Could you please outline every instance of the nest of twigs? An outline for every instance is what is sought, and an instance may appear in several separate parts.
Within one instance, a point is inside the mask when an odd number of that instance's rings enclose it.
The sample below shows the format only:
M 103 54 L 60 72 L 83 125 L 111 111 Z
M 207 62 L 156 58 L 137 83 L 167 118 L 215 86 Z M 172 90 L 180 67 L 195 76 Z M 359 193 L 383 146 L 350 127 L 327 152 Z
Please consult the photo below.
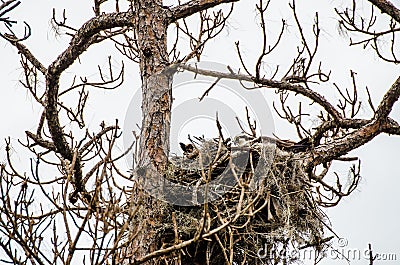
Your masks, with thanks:
M 170 165 L 166 177 L 170 182 L 180 185 L 180 191 L 168 193 L 170 197 L 176 196 L 177 204 L 167 206 L 165 220 L 160 230 L 164 237 L 163 247 L 198 237 L 195 243 L 183 248 L 178 254 L 182 264 L 209 264 L 224 264 L 233 259 L 236 264 L 268 264 L 289 263 L 296 260 L 296 256 L 290 256 L 290 250 L 311 246 L 320 249 L 323 236 L 323 224 L 325 217 L 313 199 L 313 189 L 308 176 L 301 166 L 301 160 L 295 159 L 297 151 L 283 148 L 270 139 L 248 138 L 246 142 L 228 141 L 221 139 L 208 140 L 200 138 L 188 145 L 181 147 L 189 149 L 181 156 L 170 157 Z M 184 187 L 186 196 L 181 196 Z

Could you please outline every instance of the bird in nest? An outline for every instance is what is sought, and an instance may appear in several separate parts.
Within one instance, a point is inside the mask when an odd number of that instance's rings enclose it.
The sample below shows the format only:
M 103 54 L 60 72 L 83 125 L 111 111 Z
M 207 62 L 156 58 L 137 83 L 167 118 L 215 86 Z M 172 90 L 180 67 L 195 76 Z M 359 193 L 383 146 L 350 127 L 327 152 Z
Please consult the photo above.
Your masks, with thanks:
M 197 157 L 199 153 L 198 149 L 191 143 L 187 144 L 180 142 L 179 144 L 183 152 L 183 155 L 188 158 L 191 159 L 193 159 Z

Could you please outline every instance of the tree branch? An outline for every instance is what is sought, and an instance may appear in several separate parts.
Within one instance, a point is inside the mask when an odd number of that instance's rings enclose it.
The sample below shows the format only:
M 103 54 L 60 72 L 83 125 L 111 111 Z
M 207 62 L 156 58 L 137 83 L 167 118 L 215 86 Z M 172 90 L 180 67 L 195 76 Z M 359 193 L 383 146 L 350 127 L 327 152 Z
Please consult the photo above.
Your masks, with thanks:
M 341 114 L 337 111 L 335 107 L 322 95 L 306 87 L 302 86 L 298 84 L 292 84 L 288 82 L 284 81 L 278 81 L 264 78 L 258 79 L 256 77 L 247 75 L 232 73 L 234 72 L 226 73 L 209 70 L 200 69 L 195 67 L 184 65 L 180 65 L 180 68 L 199 74 L 218 78 L 223 79 L 229 79 L 252 82 L 260 85 L 264 87 L 274 88 L 279 89 L 290 91 L 300 94 L 314 101 L 324 108 L 336 121 L 342 118 Z
M 223 3 L 230 3 L 240 1 L 238 0 L 193 0 L 189 2 L 178 6 L 171 9 L 172 14 L 170 18 L 169 19 L 169 24 L 174 22 L 180 19 L 185 18 L 197 13 L 208 9 L 216 6 Z
M 372 4 L 380 9 L 382 13 L 386 13 L 387 14 L 399 23 L 400 23 L 400 10 L 393 5 L 390 1 L 384 0 L 367 0 L 372 3 Z
M 136 20 L 134 12 L 121 12 L 119 13 L 115 13 L 105 14 L 95 17 L 91 19 L 82 26 L 74 36 L 71 41 L 69 46 L 49 67 L 49 73 L 53 75 L 59 75 L 63 71 L 69 67 L 88 47 L 92 45 L 91 38 L 103 30 L 119 27 L 131 27 L 135 25 L 135 20 Z
M 41 137 L 34 134 L 28 131 L 25 131 L 26 135 L 33 140 L 34 140 L 35 144 L 36 144 L 42 147 L 52 151 L 56 151 L 56 149 L 53 143 L 49 141 L 47 141 L 41 138 Z
M 342 156 L 355 149 L 363 145 L 371 140 L 376 136 L 382 132 L 378 122 L 372 122 L 349 134 L 342 138 L 336 139 L 330 143 L 325 145 L 321 145 L 312 150 L 309 157 L 305 159 L 306 163 L 305 168 L 309 170 L 320 164 L 330 161 L 338 157 Z
M 72 161 L 73 156 L 73 152 L 65 139 L 63 130 L 60 124 L 58 113 L 58 103 L 59 81 L 61 73 L 66 69 L 86 50 L 92 45 L 96 34 L 100 33 L 103 30 L 119 27 L 134 26 L 135 20 L 135 12 L 124 12 L 122 13 L 118 13 L 104 14 L 93 18 L 84 24 L 73 37 L 68 48 L 49 66 L 46 75 L 47 98 L 46 103 L 46 118 L 51 136 L 57 151 L 61 155 L 66 159 Z M 82 180 L 82 173 L 80 159 L 79 155 L 76 159 L 74 170 L 75 172 L 75 178 L 74 182 L 76 190 L 74 194 L 80 191 L 84 191 Z
M 399 99 L 400 95 L 400 75 L 398 78 L 388 91 L 387 91 L 379 105 L 375 113 L 375 119 L 378 120 L 383 120 L 387 118 L 391 111 L 395 102 Z
M 387 122 L 382 125 L 382 131 L 390 135 L 400 135 L 400 125 L 396 121 L 389 117 L 387 121 Z
M 342 138 L 333 140 L 334 141 L 327 145 L 318 146 L 313 150 L 311 159 L 307 168 L 309 168 L 328 161 L 346 154 L 350 151 L 355 149 L 363 145 L 371 140 L 382 132 L 393 134 L 399 134 L 400 130 L 398 123 L 392 119 L 388 117 L 392 109 L 393 105 L 398 99 L 400 95 L 400 76 L 387 92 L 380 103 L 374 117 L 371 121 L 361 120 L 354 120 L 354 124 L 351 120 L 346 121 L 348 126 L 357 126 L 362 125 L 359 129 Z M 336 125 L 340 127 L 340 122 Z
M 28 59 L 31 64 L 35 67 L 43 74 L 45 74 L 47 70 L 44 66 L 31 52 L 26 46 L 17 41 L 12 41 L 8 39 L 10 43 L 16 47 L 20 53 Z

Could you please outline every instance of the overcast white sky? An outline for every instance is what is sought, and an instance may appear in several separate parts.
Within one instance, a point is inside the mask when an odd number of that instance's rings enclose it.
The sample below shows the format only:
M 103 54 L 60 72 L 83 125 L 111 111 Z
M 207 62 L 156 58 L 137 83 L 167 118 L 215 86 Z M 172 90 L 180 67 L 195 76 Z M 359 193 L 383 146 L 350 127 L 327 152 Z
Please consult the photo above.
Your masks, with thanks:
M 327 211 L 333 227 L 337 234 L 347 240 L 348 245 L 342 249 L 346 251 L 356 249 L 362 252 L 371 242 L 376 253 L 386 254 L 393 253 L 397 255 L 397 261 L 380 261 L 375 264 L 398 264 L 400 257 L 400 230 L 398 223 L 400 209 L 398 188 L 400 184 L 398 158 L 400 143 L 400 137 L 381 135 L 368 144 L 350 153 L 361 158 L 362 180 L 357 190 L 336 207 Z M 343 87 L 351 87 L 350 69 L 356 72 L 358 85 L 362 90 L 367 84 L 376 105 L 385 92 L 399 75 L 399 67 L 381 61 L 370 49 L 363 50 L 359 47 L 348 47 L 348 38 L 340 35 L 337 29 L 337 18 L 332 8 L 337 7 L 341 8 L 350 7 L 352 1 L 337 0 L 325 1 L 299 0 L 297 4 L 300 20 L 303 21 L 304 29 L 310 37 L 314 13 L 318 10 L 322 31 L 319 56 L 323 68 L 332 70 L 331 81 L 321 87 L 319 91 L 333 101 L 339 97 L 332 86 L 333 81 Z M 140 85 L 140 79 L 137 66 L 116 53 L 111 43 L 96 45 L 81 57 L 81 64 L 77 63 L 67 70 L 62 79 L 63 86 L 69 86 L 74 75 L 97 78 L 97 65 L 107 66 L 107 56 L 113 54 L 112 60 L 117 72 L 123 59 L 126 67 L 126 83 L 115 91 L 104 91 L 97 89 L 91 89 L 87 112 L 87 125 L 95 129 L 103 119 L 111 123 L 117 118 L 122 122 L 125 118 L 129 103 Z M 1 73 L 2 83 L 0 101 L 0 110 L 2 114 L 1 139 L 10 136 L 15 150 L 14 157 L 23 168 L 27 155 L 15 140 L 24 138 L 25 130 L 35 130 L 40 116 L 40 109 L 26 90 L 17 82 L 22 76 L 18 55 L 14 47 L 0 39 Z M 24 42 L 44 65 L 49 65 L 66 46 L 69 40 L 68 36 L 57 36 L 51 27 L 52 8 L 55 7 L 59 16 L 65 7 L 69 23 L 77 28 L 92 16 L 91 1 L 65 1 L 38 0 L 24 1 L 12 14 L 12 18 L 29 23 L 32 29 L 32 36 Z M 237 4 L 227 29 L 205 49 L 203 60 L 239 68 L 240 64 L 235 51 L 235 41 L 240 40 L 240 46 L 248 64 L 253 70 L 261 43 L 261 36 L 257 26 L 258 18 L 254 8 L 257 1 L 243 0 Z M 289 24 L 279 49 L 266 60 L 264 66 L 267 70 L 279 65 L 284 69 L 290 64 L 296 48 L 298 35 L 287 1 L 273 0 L 267 18 L 268 33 L 272 43 L 279 30 L 281 18 L 287 19 Z M 275 118 L 275 133 L 282 138 L 296 138 L 295 130 Z M 337 165 L 337 170 L 345 178 L 350 164 Z M 229 100 L 215 92 L 209 96 L 229 105 Z M 370 10 L 366 0 L 359 1 L 359 12 Z M 391 116 L 400 121 L 400 107 L 398 102 Z M 320 264 L 349 264 L 343 260 L 328 260 Z M 4 140 L 0 141 L 0 161 L 4 163 Z M 272 107 L 272 92 L 261 92 Z M 362 256 L 360 261 L 351 258 L 351 264 L 369 264 Z M 368 104 L 363 104 L 362 111 L 364 117 L 369 117 Z M 190 127 L 186 127 L 183 134 L 190 131 Z M 394 0 L 393 3 L 400 6 L 400 1 Z M 361 93 L 360 98 L 366 99 L 365 94 Z M 22 25 L 17 25 L 21 33 Z M 194 93 L 193 98 L 200 97 Z

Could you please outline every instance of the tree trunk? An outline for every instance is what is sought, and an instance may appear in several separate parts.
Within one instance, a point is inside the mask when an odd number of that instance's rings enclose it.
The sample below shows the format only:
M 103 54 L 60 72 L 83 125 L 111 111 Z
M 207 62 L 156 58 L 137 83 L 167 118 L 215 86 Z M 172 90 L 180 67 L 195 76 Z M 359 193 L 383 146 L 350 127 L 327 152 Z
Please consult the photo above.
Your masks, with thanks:
M 142 112 L 143 118 L 140 138 L 138 159 L 138 176 L 135 190 L 132 194 L 132 202 L 141 204 L 135 220 L 143 220 L 139 223 L 132 224 L 131 235 L 136 235 L 131 241 L 129 257 L 131 261 L 139 259 L 160 247 L 158 242 L 157 231 L 163 217 L 163 207 L 161 202 L 142 188 L 148 182 L 155 177 L 162 175 L 166 167 L 168 159 L 172 96 L 171 92 L 172 80 L 165 70 L 169 63 L 167 48 L 167 31 L 168 25 L 167 14 L 160 0 L 141 0 L 135 2 L 135 9 L 138 15 L 136 24 L 137 44 L 139 48 L 140 60 L 140 67 L 142 82 Z M 156 261 L 148 261 L 149 264 L 156 264 Z

